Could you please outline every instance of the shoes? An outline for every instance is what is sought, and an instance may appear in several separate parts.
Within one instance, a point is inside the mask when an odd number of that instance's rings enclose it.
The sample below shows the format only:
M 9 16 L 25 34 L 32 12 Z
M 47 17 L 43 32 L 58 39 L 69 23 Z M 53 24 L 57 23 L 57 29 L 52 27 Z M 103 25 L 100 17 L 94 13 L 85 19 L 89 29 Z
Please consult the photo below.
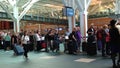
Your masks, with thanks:
M 117 68 L 120 68 L 120 62 L 118 60 L 117 64 Z
M 25 60 L 28 60 L 28 57 L 25 57 Z
M 28 55 L 27 57 L 25 56 L 22 57 L 26 60 L 28 60 Z
M 119 68 L 115 65 L 113 65 L 113 68 Z

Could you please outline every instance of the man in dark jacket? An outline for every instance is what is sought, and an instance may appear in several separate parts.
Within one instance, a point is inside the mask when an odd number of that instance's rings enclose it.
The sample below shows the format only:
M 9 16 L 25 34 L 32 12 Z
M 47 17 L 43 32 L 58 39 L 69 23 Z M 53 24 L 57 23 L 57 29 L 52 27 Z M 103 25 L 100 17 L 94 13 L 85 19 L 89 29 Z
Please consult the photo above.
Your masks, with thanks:
M 110 40 L 111 52 L 111 56 L 113 64 L 113 68 L 118 68 L 120 67 L 117 67 L 116 62 L 116 57 L 118 53 L 119 55 L 119 59 L 118 57 L 117 63 L 119 66 L 120 58 L 120 36 L 118 28 L 116 28 L 115 23 L 116 25 L 116 20 L 111 20 L 110 23 L 110 31 L 109 29 L 110 36 Z

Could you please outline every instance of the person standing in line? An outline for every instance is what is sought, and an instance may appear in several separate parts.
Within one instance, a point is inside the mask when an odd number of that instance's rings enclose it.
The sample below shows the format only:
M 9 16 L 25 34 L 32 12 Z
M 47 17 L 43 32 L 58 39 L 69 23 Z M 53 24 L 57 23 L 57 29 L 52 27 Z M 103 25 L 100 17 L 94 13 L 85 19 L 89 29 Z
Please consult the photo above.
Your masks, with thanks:
M 55 30 L 53 43 L 54 49 L 55 50 L 57 51 L 55 52 L 59 52 L 59 48 L 60 40 L 59 31 L 57 30 Z
M 87 30 L 88 38 L 87 40 L 88 44 L 88 45 L 92 45 L 92 44 L 95 40 L 95 32 L 96 32 L 94 28 L 94 26 L 95 25 L 91 24 L 89 29 Z
M 45 41 L 47 44 L 47 50 L 49 53 L 49 49 L 48 49 L 50 46 L 50 35 L 49 34 L 51 33 L 52 29 L 47 29 L 47 31 L 45 35 Z
M 105 39 L 106 39 L 105 27 L 103 26 L 101 26 L 98 30 L 96 34 L 97 41 L 98 49 L 99 51 L 101 48 L 102 52 L 102 57 L 105 57 L 107 55 L 105 54 L 106 48 L 105 50 L 106 46 L 105 43 L 106 43 Z
M 77 35 L 76 39 L 77 39 L 78 51 L 80 52 L 81 40 L 82 36 L 80 31 L 80 27 L 79 26 L 75 28 L 77 29 L 76 33 L 76 37 Z
M 65 54 L 68 50 L 68 45 L 70 32 L 68 28 L 66 28 L 64 40 L 64 52 Z
M 27 60 L 28 58 L 29 47 L 29 43 L 30 39 L 28 34 L 26 30 L 22 36 L 21 40 L 24 51 L 24 55 Z
M 119 67 L 120 59 L 120 36 L 118 28 L 116 28 L 115 23 L 116 25 L 116 20 L 111 20 L 110 23 L 110 28 L 109 32 L 110 36 L 110 40 L 111 52 L 111 57 L 113 65 L 113 68 L 119 68 L 118 65 Z M 116 63 L 116 58 L 118 54 L 118 59 Z
M 3 44 L 3 39 L 1 35 L 2 32 L 0 32 L 0 49 L 3 49 L 3 45 L 2 42 Z
M 35 43 L 33 31 L 29 32 L 30 43 L 29 44 L 29 51 L 33 51 L 34 49 L 34 43 Z
M 18 43 L 18 34 L 14 32 L 13 33 L 11 36 L 11 46 L 14 52 L 14 55 L 18 55 L 17 54 L 15 51 L 15 46 L 21 43 Z
M 66 28 L 65 35 L 65 36 L 69 36 L 70 34 L 70 32 L 68 28 Z
M 96 32 L 96 37 L 97 41 L 96 39 L 97 43 L 97 47 L 98 51 L 101 51 L 102 47 L 102 27 L 98 27 L 97 31 Z
M 106 49 L 106 55 L 109 56 L 110 54 L 110 47 L 109 43 L 110 39 L 109 30 L 109 25 L 104 25 L 106 35 L 105 39 Z
M 49 34 L 50 47 L 50 49 L 53 53 L 54 51 L 54 45 L 53 47 L 54 35 L 55 31 L 56 30 L 52 29 Z
M 101 40 L 102 44 L 102 57 L 106 57 L 106 52 L 105 54 L 106 50 L 106 44 L 105 46 L 106 40 L 106 36 L 105 27 L 103 26 L 101 30 L 101 34 L 102 36 Z
M 5 46 L 5 50 L 10 50 L 11 44 L 11 39 L 10 32 L 7 32 L 6 36 L 4 38 L 5 44 L 4 42 Z
M 71 32 L 72 36 L 72 44 L 74 45 L 73 50 L 74 50 L 74 54 L 77 54 L 78 53 L 78 49 L 77 38 L 76 33 L 77 29 L 78 28 L 74 27 L 72 33 Z
M 37 30 L 35 36 L 36 41 L 37 43 L 36 48 L 38 52 L 41 50 L 41 34 L 40 30 Z

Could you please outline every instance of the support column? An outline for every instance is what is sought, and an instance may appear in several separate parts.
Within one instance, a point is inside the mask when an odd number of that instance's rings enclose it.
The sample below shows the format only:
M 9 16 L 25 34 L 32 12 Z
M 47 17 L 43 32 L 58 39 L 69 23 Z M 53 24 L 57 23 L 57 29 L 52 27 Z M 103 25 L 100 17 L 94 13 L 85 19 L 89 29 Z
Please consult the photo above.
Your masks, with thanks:
M 69 30 L 70 34 L 71 33 L 74 25 L 73 22 L 73 17 L 68 17 Z M 68 2 L 67 6 L 72 7 L 72 0 L 68 0 L 68 1 L 67 4 Z
M 13 15 L 12 15 L 6 6 L 6 5 L 3 4 L 1 0 L 0 2 L 0 6 L 9 14 L 7 15 L 11 15 L 9 16 L 13 19 L 14 23 L 14 32 L 20 32 L 20 21 L 22 18 L 33 5 L 35 3 L 40 0 L 29 0 L 25 5 L 24 3 L 24 7 L 23 5 L 24 9 L 20 15 L 19 14 L 19 10 L 17 9 L 19 9 L 17 5 L 19 2 L 19 0 L 8 0 L 8 1 L 12 7 L 13 9 Z
M 71 2 L 72 7 L 74 10 L 74 15 L 72 17 L 72 27 L 73 29 L 76 25 L 75 13 L 76 8 L 75 7 L 75 1 L 73 0 Z
M 72 24 L 73 18 L 71 17 L 67 17 L 68 19 L 68 26 L 69 30 L 68 28 L 69 32 L 73 32 L 72 31 L 73 26 L 72 28 L 73 24 L 73 22 Z M 73 0 L 62 0 L 62 1 L 64 5 L 64 6 L 68 6 L 71 7 L 71 1 Z
M 76 3 L 80 12 L 80 25 L 82 36 L 86 37 L 87 35 L 88 23 L 87 14 L 88 16 L 87 10 L 90 4 L 91 0 L 75 0 Z M 86 41 L 86 40 L 87 39 L 83 40 Z
M 19 13 L 18 11 L 18 7 L 15 5 L 13 8 L 13 14 L 16 19 L 16 21 L 14 21 L 14 30 L 15 32 L 19 32 L 20 31 L 20 27 L 19 23 L 20 25 L 18 17 Z
M 87 36 L 87 32 L 86 34 L 88 28 L 88 24 L 87 15 L 87 11 L 83 11 L 85 12 L 80 12 L 80 27 L 82 36 L 86 37 Z
M 73 29 L 72 24 L 72 17 L 68 17 L 68 23 L 69 31 L 71 34 L 72 31 L 72 27 Z

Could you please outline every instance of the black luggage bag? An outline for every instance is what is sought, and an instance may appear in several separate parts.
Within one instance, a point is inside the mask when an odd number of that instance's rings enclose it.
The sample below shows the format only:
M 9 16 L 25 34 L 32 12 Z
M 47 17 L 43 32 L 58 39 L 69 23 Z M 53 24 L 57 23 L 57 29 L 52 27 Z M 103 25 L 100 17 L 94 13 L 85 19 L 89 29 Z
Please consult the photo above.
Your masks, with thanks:
M 87 54 L 91 56 L 96 55 L 97 55 L 97 51 L 96 44 L 97 43 L 93 42 L 90 44 L 88 42 L 87 49 Z
M 82 43 L 82 51 L 85 52 L 87 51 L 87 42 L 85 41 L 83 42 Z
M 74 46 L 72 41 L 69 41 L 68 44 L 68 52 L 69 54 L 73 54 L 74 52 Z

